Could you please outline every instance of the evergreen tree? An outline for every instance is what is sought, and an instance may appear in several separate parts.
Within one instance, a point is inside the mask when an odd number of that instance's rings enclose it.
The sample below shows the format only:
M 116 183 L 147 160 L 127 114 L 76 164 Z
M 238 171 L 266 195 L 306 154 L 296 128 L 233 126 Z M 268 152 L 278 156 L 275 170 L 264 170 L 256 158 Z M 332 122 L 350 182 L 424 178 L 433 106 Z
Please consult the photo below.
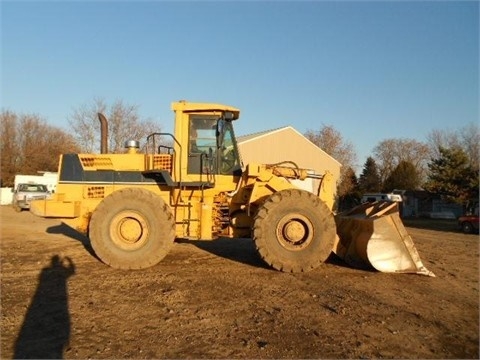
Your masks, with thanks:
M 338 210 L 343 211 L 351 208 L 359 204 L 362 195 L 359 190 L 357 177 L 354 171 L 351 167 L 348 167 L 345 172 L 345 176 L 339 186 L 339 189 L 343 189 L 343 191 L 339 192 L 338 205 Z
M 373 192 L 378 192 L 382 189 L 381 181 L 376 163 L 372 157 L 368 157 L 366 161 L 361 175 L 359 179 L 359 189 L 362 193 Z
M 390 192 L 396 189 L 410 190 L 414 190 L 418 188 L 420 184 L 420 179 L 417 168 L 410 162 L 406 161 L 401 161 L 394 169 L 384 182 L 383 187 L 383 192 Z
M 433 160 L 428 164 L 429 170 L 428 179 L 424 186 L 425 189 L 433 193 L 442 195 L 446 200 L 459 203 L 463 203 L 468 200 L 474 198 L 478 198 L 479 192 L 479 174 L 469 163 L 468 157 L 464 151 L 458 147 L 449 148 L 439 147 L 439 157 Z

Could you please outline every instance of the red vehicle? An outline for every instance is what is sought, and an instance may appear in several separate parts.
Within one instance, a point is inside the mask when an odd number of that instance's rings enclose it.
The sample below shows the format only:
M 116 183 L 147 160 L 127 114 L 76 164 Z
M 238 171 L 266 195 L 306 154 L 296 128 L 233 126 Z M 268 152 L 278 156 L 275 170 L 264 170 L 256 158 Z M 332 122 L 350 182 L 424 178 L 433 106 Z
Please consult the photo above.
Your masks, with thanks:
M 479 205 L 478 201 L 467 203 L 465 215 L 458 217 L 458 223 L 464 233 L 470 233 L 477 232 L 478 234 L 479 228 Z

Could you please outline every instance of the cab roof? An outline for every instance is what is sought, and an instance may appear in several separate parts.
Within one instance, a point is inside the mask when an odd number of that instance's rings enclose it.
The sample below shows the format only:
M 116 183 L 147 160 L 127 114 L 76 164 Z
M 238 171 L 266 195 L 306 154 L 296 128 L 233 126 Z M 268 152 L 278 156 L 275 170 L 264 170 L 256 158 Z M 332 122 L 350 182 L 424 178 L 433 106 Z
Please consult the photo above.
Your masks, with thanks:
M 174 102 L 170 105 L 173 111 L 191 112 L 226 112 L 224 111 L 232 112 L 234 116 L 233 119 L 235 120 L 239 118 L 240 110 L 237 108 L 227 105 L 218 104 L 212 103 L 203 103 L 189 102 L 185 100 L 180 100 L 182 101 Z

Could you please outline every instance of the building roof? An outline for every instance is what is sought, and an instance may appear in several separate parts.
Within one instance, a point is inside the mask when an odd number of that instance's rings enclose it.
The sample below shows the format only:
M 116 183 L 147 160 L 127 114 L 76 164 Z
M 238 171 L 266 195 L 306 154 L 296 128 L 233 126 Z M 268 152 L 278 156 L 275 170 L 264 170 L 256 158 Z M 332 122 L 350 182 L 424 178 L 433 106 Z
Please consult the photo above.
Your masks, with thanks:
M 285 126 L 283 127 L 277 128 L 263 131 L 245 135 L 237 136 L 237 142 L 238 144 L 242 144 L 249 141 L 253 139 L 256 139 L 262 137 L 266 135 L 269 135 L 274 133 L 288 128 L 294 129 L 290 126 Z
M 238 145 L 241 145 L 260 138 L 272 135 L 276 133 L 289 130 L 294 132 L 326 155 L 334 160 L 342 167 L 341 163 L 312 142 L 302 134 L 296 130 L 296 129 L 289 125 L 290 126 L 286 126 L 278 128 L 263 131 L 245 135 L 238 136 L 236 137 Z

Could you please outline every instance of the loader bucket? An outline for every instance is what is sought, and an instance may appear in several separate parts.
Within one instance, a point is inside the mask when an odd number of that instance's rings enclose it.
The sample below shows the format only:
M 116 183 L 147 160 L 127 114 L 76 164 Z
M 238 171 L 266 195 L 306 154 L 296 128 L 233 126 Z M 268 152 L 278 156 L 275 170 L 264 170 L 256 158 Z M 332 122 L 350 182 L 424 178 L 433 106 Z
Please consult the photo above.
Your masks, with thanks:
M 365 269 L 372 267 L 381 272 L 394 273 L 415 273 L 434 277 L 435 275 L 424 266 L 411 237 L 406 230 L 399 216 L 397 203 L 381 201 L 382 202 L 366 203 L 358 206 L 347 212 L 338 214 L 335 218 L 337 229 L 338 238 L 334 246 L 333 252 L 352 267 Z

